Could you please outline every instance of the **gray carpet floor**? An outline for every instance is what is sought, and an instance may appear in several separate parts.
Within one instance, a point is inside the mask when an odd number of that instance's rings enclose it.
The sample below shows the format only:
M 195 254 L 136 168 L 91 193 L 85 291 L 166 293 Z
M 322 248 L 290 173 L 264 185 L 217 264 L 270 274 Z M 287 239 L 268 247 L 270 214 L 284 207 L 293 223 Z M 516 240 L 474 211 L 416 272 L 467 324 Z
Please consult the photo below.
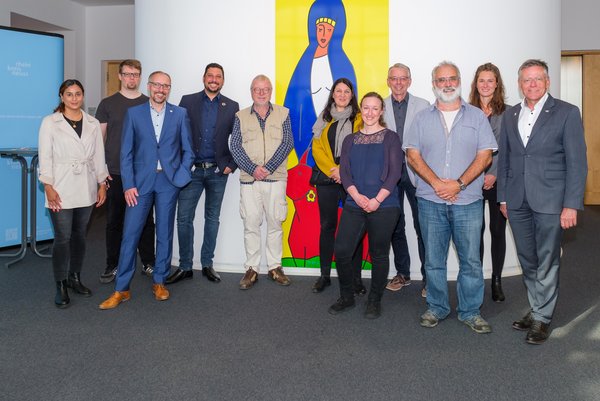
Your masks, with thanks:
M 418 281 L 396 293 L 385 293 L 382 317 L 374 321 L 363 319 L 364 299 L 352 311 L 338 316 L 329 315 L 326 308 L 337 299 L 337 282 L 321 294 L 311 294 L 312 277 L 292 277 L 291 287 L 279 287 L 262 275 L 255 287 L 247 291 L 238 290 L 239 274 L 223 274 L 221 284 L 210 283 L 197 272 L 193 279 L 170 286 L 172 298 L 164 303 L 153 300 L 150 279 L 137 273 L 132 284 L 132 299 L 113 311 L 100 311 L 96 306 L 112 292 L 112 285 L 99 284 L 98 277 L 104 267 L 104 214 L 93 215 L 83 280 L 95 292 L 89 299 L 72 295 L 71 307 L 61 311 L 53 306 L 54 291 L 50 260 L 28 254 L 25 260 L 8 269 L 0 264 L 0 400 L 430 400 L 600 400 L 600 242 L 598 236 L 600 224 L 600 207 L 589 207 L 580 215 L 578 228 L 565 234 L 561 276 L 561 291 L 549 341 L 541 346 L 526 345 L 523 333 L 511 330 L 511 322 L 527 311 L 525 292 L 520 276 L 503 279 L 507 301 L 499 305 L 490 301 L 488 281 L 482 313 L 493 326 L 493 334 L 477 335 L 456 319 L 456 312 L 434 329 L 421 328 L 417 320 L 426 307 Z M 455 306 L 455 283 L 450 283 L 451 295 Z

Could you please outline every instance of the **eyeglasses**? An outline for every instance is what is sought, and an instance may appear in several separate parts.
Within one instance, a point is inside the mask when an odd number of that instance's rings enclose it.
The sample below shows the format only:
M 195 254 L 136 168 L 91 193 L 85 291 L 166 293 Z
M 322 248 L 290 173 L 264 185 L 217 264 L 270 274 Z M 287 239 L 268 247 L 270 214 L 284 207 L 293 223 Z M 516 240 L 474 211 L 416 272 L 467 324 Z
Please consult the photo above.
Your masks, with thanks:
M 153 88 L 158 89 L 163 89 L 168 90 L 172 87 L 171 86 L 170 84 L 164 84 L 156 82 L 152 82 L 150 81 L 147 83 L 153 87 Z
M 388 80 L 395 83 L 398 82 L 406 82 L 410 80 L 411 78 L 407 76 L 401 76 L 399 77 L 388 77 Z
M 272 88 L 254 88 L 252 89 L 253 93 L 258 94 L 267 94 L 271 92 L 272 90 Z
M 541 83 L 546 81 L 546 78 L 542 77 L 537 77 L 533 78 L 525 78 L 520 81 L 527 85 L 531 84 L 533 82 L 537 83 Z
M 452 76 L 450 77 L 443 77 L 437 78 L 433 80 L 436 84 L 440 84 L 438 85 L 445 84 L 446 82 L 455 83 L 456 83 L 461 79 L 457 76 Z
M 132 73 L 126 72 L 122 72 L 119 74 L 123 77 L 128 78 L 138 78 L 140 77 L 140 73 Z

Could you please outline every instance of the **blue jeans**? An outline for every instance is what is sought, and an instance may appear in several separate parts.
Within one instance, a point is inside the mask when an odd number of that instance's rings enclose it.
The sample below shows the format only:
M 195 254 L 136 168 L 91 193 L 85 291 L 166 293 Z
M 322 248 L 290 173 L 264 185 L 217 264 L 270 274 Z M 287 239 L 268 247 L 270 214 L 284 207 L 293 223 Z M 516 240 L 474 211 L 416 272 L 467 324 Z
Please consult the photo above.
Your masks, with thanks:
M 467 205 L 449 205 L 442 203 L 436 203 L 419 197 L 418 202 L 419 216 L 425 249 L 425 266 L 427 278 L 427 301 L 429 309 L 440 319 L 447 317 L 450 312 L 447 278 L 447 258 L 451 238 L 458 254 L 459 264 L 459 270 L 457 282 L 458 306 L 457 311 L 460 320 L 466 320 L 480 313 L 479 309 L 483 301 L 484 289 L 484 284 L 480 254 L 480 242 L 483 217 L 482 201 L 479 200 Z
M 213 265 L 214 251 L 216 247 L 216 240 L 220 223 L 220 213 L 228 176 L 215 173 L 215 167 L 207 169 L 197 168 L 192 172 L 192 181 L 185 187 L 181 191 L 178 198 L 177 225 L 180 258 L 179 267 L 183 270 L 191 270 L 193 265 L 194 245 L 194 221 L 197 205 L 202 194 L 205 190 L 204 236 L 200 259 L 202 267 L 208 267 Z

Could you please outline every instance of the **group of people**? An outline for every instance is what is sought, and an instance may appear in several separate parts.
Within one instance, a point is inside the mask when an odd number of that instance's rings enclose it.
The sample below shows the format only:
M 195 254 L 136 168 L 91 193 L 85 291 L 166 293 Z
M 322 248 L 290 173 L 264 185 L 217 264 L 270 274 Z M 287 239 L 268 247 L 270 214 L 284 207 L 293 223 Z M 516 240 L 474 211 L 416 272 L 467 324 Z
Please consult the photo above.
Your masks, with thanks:
M 355 307 L 355 296 L 368 293 L 364 317 L 379 318 L 384 290 L 397 291 L 410 284 L 410 259 L 405 229 L 404 194 L 408 199 L 416 232 L 427 309 L 420 317 L 421 327 L 434 327 L 451 313 L 447 279 L 447 257 L 451 239 L 459 258 L 457 318 L 479 334 L 493 331 L 480 312 L 484 294 L 483 261 L 484 201 L 489 200 L 492 259 L 492 300 L 504 302 L 501 279 L 506 243 L 506 218 L 511 224 L 531 310 L 512 325 L 514 329 L 527 331 L 526 342 L 539 345 L 547 339 L 558 292 L 561 232 L 577 224 L 577 209 L 582 209 L 587 167 L 583 128 L 578 108 L 549 95 L 548 65 L 540 60 L 526 60 L 518 70 L 518 85 L 525 99 L 513 108 L 505 104 L 504 85 L 497 66 L 487 62 L 475 72 L 468 104 L 461 96 L 461 74 L 456 64 L 444 61 L 432 69 L 433 104 L 408 92 L 412 82 L 410 68 L 400 62 L 389 67 L 387 81 L 392 95 L 384 99 L 377 92 L 368 92 L 359 103 L 351 80 L 341 77 L 334 82 L 326 104 L 313 126 L 312 150 L 315 163 L 310 183 L 316 186 L 320 217 L 320 276 L 311 289 L 318 294 L 330 286 L 333 257 L 338 272 L 340 297 L 328 310 L 334 315 Z M 286 190 L 287 159 L 294 146 L 289 110 L 271 102 L 272 84 L 268 77 L 258 74 L 249 86 L 253 105 L 240 111 L 238 103 L 220 94 L 224 83 L 224 68 L 215 62 L 206 66 L 203 77 L 204 90 L 182 97 L 179 107 L 168 103 L 171 76 L 159 70 L 148 75 L 147 97 L 139 92 L 142 69 L 138 60 L 124 60 L 119 67 L 120 91 L 101 102 L 95 119 L 82 110 L 84 88 L 78 80 L 66 80 L 59 89 L 60 106 L 41 123 L 39 143 L 40 173 L 55 232 L 53 264 L 56 287 L 55 305 L 66 308 L 70 302 L 68 288 L 81 295 L 92 295 L 80 278 L 85 246 L 85 232 L 93 207 L 107 203 L 107 265 L 100 282 L 115 282 L 115 291 L 98 307 L 111 310 L 132 297 L 129 289 L 139 249 L 143 273 L 152 277 L 154 297 L 160 301 L 170 298 L 166 286 L 193 277 L 195 209 L 204 191 L 204 236 L 200 257 L 203 276 L 214 283 L 222 280 L 213 265 L 221 206 L 228 176 L 240 168 L 240 214 L 244 223 L 245 273 L 238 286 L 245 291 L 257 283 L 261 256 L 261 224 L 267 221 L 266 252 L 269 279 L 284 287 L 291 283 L 281 267 L 283 223 L 287 216 Z M 373 275 L 368 292 L 361 280 L 363 236 L 367 235 Z M 171 272 L 172 246 L 176 215 L 180 264 Z M 390 246 L 394 251 L 395 276 L 388 282 Z M 338 220 L 339 203 L 344 208 Z

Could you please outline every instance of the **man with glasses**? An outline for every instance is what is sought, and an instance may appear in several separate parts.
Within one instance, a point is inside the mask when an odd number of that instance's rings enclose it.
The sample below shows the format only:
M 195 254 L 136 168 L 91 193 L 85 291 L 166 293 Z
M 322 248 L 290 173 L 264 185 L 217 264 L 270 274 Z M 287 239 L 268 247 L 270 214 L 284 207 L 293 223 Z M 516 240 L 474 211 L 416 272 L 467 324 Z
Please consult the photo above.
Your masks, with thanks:
M 426 296 L 425 284 L 426 278 L 424 265 L 425 261 L 425 252 L 419 224 L 416 191 L 409 176 L 409 170 L 404 159 L 402 167 L 402 175 L 398 185 L 401 214 L 391 240 L 394 256 L 394 262 L 397 273 L 387 284 L 386 289 L 393 291 L 398 291 L 411 284 L 410 271 L 411 260 L 405 230 L 404 195 L 405 193 L 412 211 L 414 229 L 417 236 L 419 257 L 421 262 L 422 288 L 421 295 Z M 429 106 L 429 102 L 413 95 L 408 92 L 412 82 L 410 68 L 404 64 L 396 63 L 389 68 L 388 73 L 387 84 L 392 94 L 384 100 L 385 110 L 384 118 L 387 125 L 390 129 L 398 133 L 401 141 L 411 125 L 416 114 Z
M 142 68 L 141 63 L 134 59 L 127 59 L 120 63 L 118 77 L 120 81 L 120 90 L 114 94 L 102 100 L 99 105 L 95 117 L 99 120 L 105 143 L 105 157 L 109 172 L 106 208 L 106 267 L 104 272 L 100 277 L 100 283 L 109 283 L 114 280 L 119 260 L 119 256 L 123 230 L 123 223 L 126 207 L 120 169 L 120 156 L 123 121 L 128 108 L 148 102 L 148 97 L 139 91 L 140 79 Z M 138 250 L 142 263 L 142 273 L 150 277 L 152 276 L 155 257 L 155 230 L 153 214 L 149 212 L 138 246 Z
M 491 333 L 491 326 L 481 317 L 480 308 L 483 301 L 484 284 L 480 253 L 480 242 L 483 217 L 482 199 L 483 171 L 491 163 L 493 150 L 498 149 L 490 124 L 481 110 L 468 104 L 461 98 L 460 75 L 458 67 L 452 63 L 445 61 L 436 66 L 432 72 L 432 81 L 436 102 L 416 116 L 404 139 L 403 145 L 410 165 L 416 173 L 416 192 L 421 230 L 425 247 L 425 259 L 427 299 L 428 308 L 419 320 L 422 327 L 434 327 L 450 313 L 447 277 L 447 265 L 448 251 L 451 238 L 457 251 L 459 262 L 459 270 L 457 282 L 458 306 L 458 318 L 478 334 Z
M 200 257 L 202 269 L 202 275 L 212 282 L 220 282 L 220 276 L 213 268 L 213 260 L 219 226 L 220 212 L 228 177 L 237 167 L 229 150 L 229 138 L 232 131 L 235 113 L 239 111 L 239 104 L 219 93 L 224 83 L 224 71 L 222 66 L 216 63 L 207 64 L 203 77 L 204 91 L 183 96 L 179 105 L 187 110 L 191 123 L 194 151 L 196 156 L 192 173 L 192 182 L 181 190 L 179 195 L 177 213 L 177 227 L 180 259 L 179 266 L 167 279 L 166 284 L 172 284 L 185 279 L 193 279 L 194 231 L 194 220 L 196 208 L 203 191 L 205 194 L 204 217 L 204 234 Z
M 180 189 L 191 181 L 191 168 L 194 158 L 191 136 L 191 130 L 186 110 L 167 102 L 171 87 L 171 79 L 167 73 L 156 71 L 149 76 L 147 87 L 150 97 L 149 102 L 128 109 L 125 117 L 121 153 L 121 168 L 125 200 L 128 206 L 125 213 L 124 228 L 114 293 L 109 298 L 99 305 L 100 309 L 111 309 L 130 299 L 129 286 L 135 270 L 135 250 L 141 235 L 144 223 L 154 203 L 156 218 L 157 247 L 152 290 L 156 300 L 163 301 L 169 299 L 169 293 L 164 285 L 170 269 L 175 214 L 177 199 Z
M 246 255 L 245 274 L 240 282 L 240 289 L 249 289 L 257 282 L 261 255 L 261 225 L 265 217 L 267 222 L 266 252 L 269 278 L 279 284 L 287 287 L 290 283 L 281 266 L 283 239 L 282 223 L 287 215 L 286 187 L 287 181 L 287 158 L 294 146 L 288 109 L 271 103 L 272 85 L 268 77 L 259 75 L 253 79 L 250 89 L 253 105 L 238 112 L 235 119 L 231 140 L 231 151 L 235 161 L 240 169 L 240 212 L 244 225 L 244 242 Z
M 549 327 L 557 301 L 560 263 L 560 246 L 563 230 L 577 226 L 577 209 L 582 210 L 587 173 L 586 145 L 580 111 L 576 106 L 554 98 L 548 92 L 550 85 L 547 63 L 541 60 L 530 59 L 524 62 L 518 70 L 518 85 L 524 97 L 522 102 L 504 112 L 502 124 L 498 165 L 498 200 L 501 204 L 500 210 L 509 220 L 513 234 L 527 292 L 530 308 L 526 315 L 512 324 L 513 329 L 527 331 L 525 339 L 528 344 L 540 344 L 546 341 L 549 335 Z

